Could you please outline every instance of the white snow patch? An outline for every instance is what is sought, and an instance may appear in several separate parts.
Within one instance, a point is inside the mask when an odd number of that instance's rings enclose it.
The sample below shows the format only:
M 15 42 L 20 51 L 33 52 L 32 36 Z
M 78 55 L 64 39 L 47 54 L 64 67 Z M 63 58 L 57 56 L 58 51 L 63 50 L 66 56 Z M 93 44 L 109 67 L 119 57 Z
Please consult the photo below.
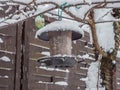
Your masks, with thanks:
M 49 84 L 53 84 L 53 82 L 48 82 L 38 81 L 37 83 Z
M 84 67 L 80 67 L 80 69 L 88 70 L 87 69 L 89 68 Z
M 80 8 L 79 9 L 75 7 L 71 7 L 70 6 L 69 11 L 77 17 L 82 18 L 83 19 L 88 17 L 85 17 L 85 15 L 92 6 L 93 8 L 93 5 L 82 5 L 78 7 Z
M 4 56 L 0 58 L 2 61 L 9 62 L 11 61 L 9 57 L 5 56 Z
M 2 12 L 4 10 L 1 6 L 0 9 Z
M 9 76 L 5 75 L 4 78 L 9 78 Z
M 119 49 L 117 53 L 117 57 L 120 57 L 120 47 L 119 45 Z
M 86 78 L 80 78 L 81 81 L 87 81 L 88 80 L 87 76 Z
M 84 59 L 96 60 L 88 54 L 83 54 L 85 55 L 78 55 L 77 57 Z
M 2 38 L 0 38 L 0 43 L 3 43 L 4 42 Z
M 69 73 L 69 70 L 67 69 L 63 70 L 63 69 L 54 68 L 50 68 L 43 66 L 38 67 L 41 69 L 43 69 L 49 71 L 54 71 L 65 72 Z
M 116 64 L 116 61 L 114 60 L 111 62 L 114 64 Z
M 83 30 L 79 27 L 78 23 L 67 21 L 55 21 L 47 25 L 41 29 L 36 32 L 36 36 L 35 36 L 37 39 L 37 36 L 42 34 L 43 32 L 54 31 L 59 31 L 60 30 L 65 31 L 69 31 L 69 30 L 77 32 L 83 35 L 84 35 L 84 34 Z
M 95 18 L 95 21 L 104 21 L 115 20 L 115 19 L 111 14 L 112 9 L 108 9 L 102 8 L 104 9 L 95 9 L 95 16 L 94 14 Z M 104 23 L 103 22 L 103 24 L 104 24 Z
M 118 85 L 120 85 L 120 82 L 117 82 Z
M 50 52 L 44 51 L 40 53 L 47 56 L 50 56 Z
M 96 62 L 91 63 L 89 69 L 88 68 L 87 78 L 85 79 L 86 83 L 86 89 L 84 90 L 97 90 L 97 84 L 99 84 L 99 90 L 105 90 L 105 89 L 103 86 L 102 88 L 100 84 L 102 80 L 101 80 L 99 76 L 99 83 L 98 80 L 99 66 L 99 61 L 98 61 Z
M 115 41 L 114 38 L 113 25 L 113 23 L 111 22 L 107 23 L 101 24 L 103 23 L 96 24 L 97 33 L 98 39 L 98 40 L 100 47 L 102 47 L 107 53 L 107 51 L 111 51 L 112 48 L 113 50 Z
M 88 3 L 88 4 L 92 4 L 92 0 L 86 0 L 84 1 Z
M 75 44 L 78 42 L 74 41 L 72 42 Z
M 68 86 L 68 83 L 64 81 L 59 81 L 54 83 L 57 85 L 64 86 Z

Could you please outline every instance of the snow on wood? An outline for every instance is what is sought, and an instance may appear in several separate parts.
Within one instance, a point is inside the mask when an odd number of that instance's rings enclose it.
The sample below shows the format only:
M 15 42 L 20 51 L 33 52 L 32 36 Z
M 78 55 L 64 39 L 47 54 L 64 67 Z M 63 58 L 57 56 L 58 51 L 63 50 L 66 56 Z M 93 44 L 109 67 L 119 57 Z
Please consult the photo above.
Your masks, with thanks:
M 50 56 L 50 52 L 44 51 L 40 53 L 47 56 Z
M 0 60 L 7 62 L 10 62 L 11 61 L 9 57 L 5 56 L 4 56 L 0 58 Z
M 53 82 L 48 82 L 38 81 L 37 83 L 49 84 L 53 84 Z
M 77 55 L 77 57 L 81 58 L 85 60 L 85 59 L 94 60 L 96 60 L 88 54 L 83 54 L 85 55 Z
M 13 69 L 12 68 L 8 68 L 0 67 L 0 69 L 7 70 L 9 71 Z
M 54 68 L 50 68 L 42 66 L 38 67 L 41 69 L 43 69 L 49 71 L 53 71 L 64 72 L 69 73 L 69 70 L 67 69 L 63 70 L 63 69 Z
M 4 78 L 9 78 L 9 76 L 5 75 Z
M 0 52 L 2 52 L 10 54 L 16 54 L 16 52 L 13 52 L 4 50 L 0 50 Z
M 30 45 L 38 47 L 49 50 L 49 48 L 44 46 L 39 45 L 31 43 L 30 44 Z
M 2 38 L 0 38 L 0 43 L 3 43 L 4 42 Z
M 54 83 L 57 85 L 64 86 L 68 86 L 68 83 L 64 81 L 59 81 Z
M 8 78 L 10 77 L 6 75 L 4 76 L 0 76 L 0 78 Z
M 73 22 L 65 21 L 55 21 L 47 25 L 41 29 L 36 32 L 36 37 L 35 35 L 36 38 L 44 32 L 53 31 L 57 31 L 61 30 L 62 31 L 70 31 L 68 30 L 73 31 L 74 31 L 79 33 L 83 35 L 84 35 L 84 34 L 83 30 L 79 27 L 77 23 Z

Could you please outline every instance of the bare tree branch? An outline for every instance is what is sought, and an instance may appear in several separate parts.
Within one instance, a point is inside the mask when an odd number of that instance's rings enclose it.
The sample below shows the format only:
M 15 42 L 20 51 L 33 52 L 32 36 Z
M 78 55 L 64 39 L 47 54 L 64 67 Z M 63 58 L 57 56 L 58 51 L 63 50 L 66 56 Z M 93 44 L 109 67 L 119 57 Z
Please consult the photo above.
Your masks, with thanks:
M 107 52 L 106 54 L 99 45 L 98 42 L 98 38 L 97 37 L 95 24 L 94 19 L 94 12 L 95 11 L 91 10 L 89 16 L 90 20 L 89 21 L 89 26 L 90 24 L 92 34 L 93 44 L 95 48 L 95 54 L 99 54 L 97 55 L 102 54 L 103 56 L 107 56 Z

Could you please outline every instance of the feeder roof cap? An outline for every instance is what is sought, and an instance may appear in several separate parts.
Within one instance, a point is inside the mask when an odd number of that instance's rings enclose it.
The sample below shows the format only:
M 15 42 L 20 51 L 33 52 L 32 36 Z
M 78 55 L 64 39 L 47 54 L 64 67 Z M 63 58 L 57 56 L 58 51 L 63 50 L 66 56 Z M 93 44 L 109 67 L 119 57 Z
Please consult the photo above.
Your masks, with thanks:
M 79 27 L 78 23 L 73 22 L 69 21 L 63 21 L 65 20 L 61 21 L 55 21 L 38 30 L 36 33 L 35 37 L 41 39 L 48 41 L 49 40 L 47 34 L 48 32 L 53 31 L 72 31 L 74 36 L 77 37 L 75 36 L 79 36 L 79 38 L 75 38 L 73 39 L 78 39 L 82 37 L 83 35 L 84 37 L 84 31 Z

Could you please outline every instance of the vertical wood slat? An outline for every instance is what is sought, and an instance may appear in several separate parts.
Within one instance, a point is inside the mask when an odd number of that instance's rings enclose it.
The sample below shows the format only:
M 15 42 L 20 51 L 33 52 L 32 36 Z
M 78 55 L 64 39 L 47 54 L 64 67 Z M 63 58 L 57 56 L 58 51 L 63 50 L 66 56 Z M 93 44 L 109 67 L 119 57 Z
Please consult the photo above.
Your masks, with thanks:
M 116 58 L 116 73 L 115 71 L 113 75 L 115 76 L 113 77 L 114 83 L 113 84 L 114 88 L 113 86 L 114 90 L 120 90 L 119 86 L 120 86 L 118 83 L 118 78 L 120 78 L 120 73 L 119 75 L 120 71 L 120 60 L 119 62 L 120 58 Z
M 3 47 L 2 44 L 0 49 L 3 51 L 7 51 L 3 53 L 0 53 L 1 55 L 0 54 L 1 58 L 3 56 L 7 56 L 8 57 L 9 56 L 8 53 L 9 51 L 7 50 L 15 50 L 14 47 L 17 47 L 13 44 L 17 42 L 14 40 L 16 37 L 16 33 L 15 35 L 16 31 L 16 25 L 15 24 L 10 26 L 5 26 L 4 28 L 0 29 L 0 32 L 3 37 L 3 39 L 4 37 L 6 41 L 3 42 Z M 1 69 L 2 71 L 0 75 L 6 76 L 5 75 L 9 77 L 7 78 L 6 79 L 5 83 L 3 79 L 3 82 L 1 79 L 0 81 L 2 85 L 3 83 L 3 87 L 4 85 L 8 87 L 4 87 L 6 88 L 6 90 L 14 90 L 14 85 L 15 87 L 14 82 L 14 78 L 15 80 L 14 75 L 15 77 L 14 72 L 15 68 L 13 64 L 14 64 L 15 60 L 15 55 L 11 56 L 10 54 L 9 60 L 10 59 L 11 62 L 5 62 L 8 63 L 8 67 L 7 65 L 8 69 L 12 69 L 10 70 Z M 7 67 L 3 65 L 2 68 L 6 68 Z M 14 36 L 14 38 L 12 37 L 10 36 Z M 7 83 L 7 85 L 4 84 Z M 1 87 L 0 90 L 2 90 Z
M 14 83 L 15 85 L 14 89 L 16 90 L 20 90 L 20 86 L 21 72 L 21 43 L 22 45 L 21 40 L 22 34 L 22 30 L 23 26 L 22 28 L 22 22 L 19 23 L 15 26 L 17 27 L 16 32 L 16 55 L 15 68 L 15 79 Z
M 22 90 L 28 90 L 28 77 L 29 63 L 29 42 L 30 30 L 32 30 L 32 26 L 31 21 L 32 23 L 32 18 L 30 18 L 26 20 L 24 24 L 24 28 L 23 31 L 24 29 L 23 34 L 23 40 L 24 38 L 23 45 L 23 67 L 22 65 L 23 69 L 23 73 L 22 71 L 23 76 L 22 83 Z

